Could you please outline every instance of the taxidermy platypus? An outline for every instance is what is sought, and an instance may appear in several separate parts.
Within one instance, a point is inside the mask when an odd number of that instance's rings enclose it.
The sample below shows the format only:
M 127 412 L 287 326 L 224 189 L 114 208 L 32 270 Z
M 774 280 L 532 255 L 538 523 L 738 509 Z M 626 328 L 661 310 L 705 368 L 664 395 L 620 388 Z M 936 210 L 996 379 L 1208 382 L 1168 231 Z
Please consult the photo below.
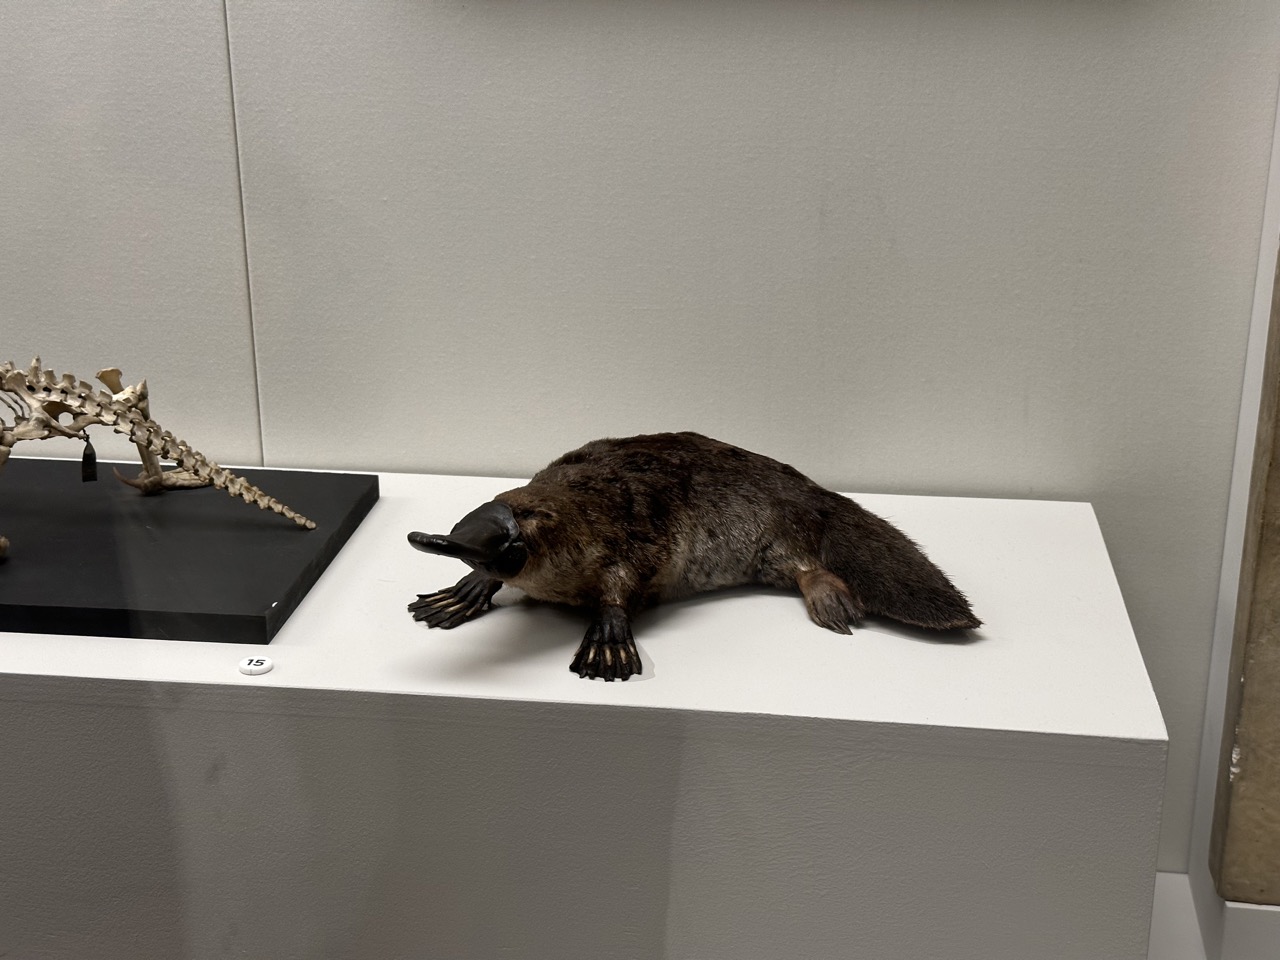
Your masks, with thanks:
M 412 532 L 407 539 L 416 549 L 463 559 L 474 570 L 452 587 L 421 596 L 408 606 L 415 619 L 448 630 L 484 612 L 503 583 L 518 587 L 533 598 L 588 608 L 596 615 L 569 668 L 583 677 L 624 680 L 643 671 L 630 626 L 630 616 L 646 606 L 720 588 L 752 584 L 800 590 L 810 618 L 818 625 L 845 635 L 869 613 L 940 631 L 980 626 L 965 597 L 905 534 L 851 500 L 818 485 L 787 464 L 690 432 L 596 440 L 553 461 L 526 485 L 501 494 L 462 518 L 447 536 Z

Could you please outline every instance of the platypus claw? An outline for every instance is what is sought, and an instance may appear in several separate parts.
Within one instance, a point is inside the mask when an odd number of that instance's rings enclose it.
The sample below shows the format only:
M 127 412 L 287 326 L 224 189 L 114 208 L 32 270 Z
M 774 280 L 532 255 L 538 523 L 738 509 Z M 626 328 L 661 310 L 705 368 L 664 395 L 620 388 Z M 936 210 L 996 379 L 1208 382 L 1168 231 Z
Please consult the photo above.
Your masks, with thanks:
M 489 577 L 478 571 L 473 571 L 453 586 L 431 594 L 421 595 L 407 607 L 415 621 L 425 621 L 430 628 L 450 629 L 479 615 L 490 608 L 492 597 L 501 586 L 501 581 Z
M 810 619 L 818 625 L 834 632 L 844 634 L 852 633 L 850 625 L 858 626 L 865 617 L 865 610 L 852 593 L 846 582 L 822 567 L 801 572 L 797 579 Z
M 570 666 L 570 670 L 584 678 L 625 681 L 633 675 L 643 674 L 643 666 L 633 638 L 627 614 L 621 607 L 609 606 L 602 610 L 599 618 L 589 628 Z

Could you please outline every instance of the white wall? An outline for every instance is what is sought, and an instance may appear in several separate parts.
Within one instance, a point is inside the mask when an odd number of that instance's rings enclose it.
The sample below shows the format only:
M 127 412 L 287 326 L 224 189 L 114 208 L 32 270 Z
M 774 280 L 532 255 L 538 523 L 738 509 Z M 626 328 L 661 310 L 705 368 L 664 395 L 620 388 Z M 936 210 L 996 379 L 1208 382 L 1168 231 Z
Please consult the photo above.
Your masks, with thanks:
M 1280 14 L 1271 0 L 1048 3 L 761 0 L 306 3 L 221 3 L 45 5 L 26 0 L 0 8 L 0 208 L 0 353 L 22 361 L 32 352 L 83 375 L 111 362 L 151 381 L 160 419 L 219 460 L 283 464 L 521 475 L 590 436 L 690 426 L 780 457 L 838 488 L 1094 500 L 1172 736 L 1161 868 L 1184 870 L 1206 670 L 1280 65 Z
M 0 359 L 25 363 L 38 353 L 50 367 L 88 379 L 105 366 L 119 366 L 130 383 L 147 377 L 154 392 L 153 413 L 200 448 L 229 463 L 258 461 L 261 449 L 224 13 L 218 0 L 178 4 L 155 0 L 54 4 L 37 0 L 0 3 L 0 259 Z M 131 454 L 127 443 L 94 440 L 102 453 Z

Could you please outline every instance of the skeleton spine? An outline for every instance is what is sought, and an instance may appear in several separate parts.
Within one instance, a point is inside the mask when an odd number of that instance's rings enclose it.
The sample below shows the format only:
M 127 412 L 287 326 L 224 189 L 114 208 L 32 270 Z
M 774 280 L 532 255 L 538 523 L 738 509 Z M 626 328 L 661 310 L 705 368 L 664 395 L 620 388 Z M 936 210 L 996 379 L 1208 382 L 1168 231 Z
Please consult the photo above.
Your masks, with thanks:
M 143 417 L 133 409 L 127 409 L 119 413 L 117 421 L 111 425 L 115 431 L 128 437 L 132 442 L 143 444 L 156 455 L 176 463 L 183 469 L 209 481 L 211 485 L 258 507 L 281 515 L 308 529 L 315 529 L 315 523 L 264 492 L 245 479 L 220 466 L 154 422 Z

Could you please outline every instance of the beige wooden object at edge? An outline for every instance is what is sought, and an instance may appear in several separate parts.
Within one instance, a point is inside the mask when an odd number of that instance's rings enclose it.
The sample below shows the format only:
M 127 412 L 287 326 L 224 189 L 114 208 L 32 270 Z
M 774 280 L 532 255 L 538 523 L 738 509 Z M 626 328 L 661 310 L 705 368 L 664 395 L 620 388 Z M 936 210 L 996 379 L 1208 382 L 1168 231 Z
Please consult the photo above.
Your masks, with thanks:
M 1280 467 L 1277 463 L 1280 397 L 1280 268 L 1278 264 L 1264 372 L 1264 386 L 1252 480 L 1231 668 L 1210 855 L 1210 864 L 1220 896 L 1231 901 L 1280 905 Z

